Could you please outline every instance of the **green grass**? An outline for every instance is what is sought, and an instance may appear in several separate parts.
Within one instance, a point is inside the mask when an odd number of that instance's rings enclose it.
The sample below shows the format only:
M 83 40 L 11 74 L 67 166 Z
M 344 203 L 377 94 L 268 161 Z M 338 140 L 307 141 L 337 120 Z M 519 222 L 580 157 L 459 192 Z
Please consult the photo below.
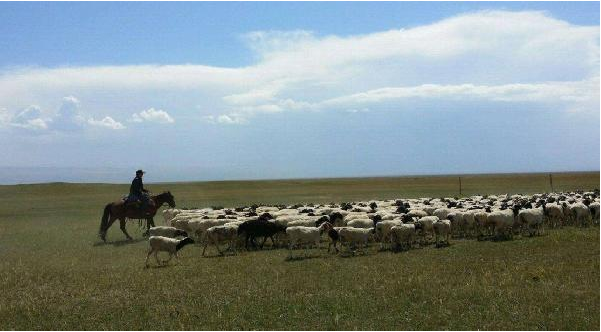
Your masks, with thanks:
M 100 244 L 96 234 L 103 205 L 127 191 L 127 186 L 99 184 L 46 184 L 39 185 L 0 186 L 0 329 L 85 329 L 295 329 L 378 329 L 388 330 L 438 329 L 599 330 L 599 228 L 578 229 L 570 227 L 547 232 L 544 236 L 496 242 L 467 240 L 455 240 L 450 247 L 438 249 L 431 247 L 399 253 L 377 252 L 373 246 L 368 255 L 346 258 L 322 253 L 306 259 L 287 261 L 284 249 L 241 253 L 237 256 L 201 258 L 201 248 L 194 246 L 183 248 L 180 262 L 163 268 L 142 269 L 147 245 L 134 222 L 127 227 L 136 240 L 127 243 L 117 226 L 108 233 L 110 244 Z M 214 205 L 233 206 L 255 203 L 335 202 L 384 198 L 457 196 L 457 176 L 444 177 L 423 177 L 188 183 L 147 185 L 154 191 L 171 190 L 179 206 L 197 207 Z M 525 175 L 462 176 L 463 194 L 549 192 L 548 175 Z M 553 174 L 555 190 L 591 189 L 599 187 L 599 172 Z

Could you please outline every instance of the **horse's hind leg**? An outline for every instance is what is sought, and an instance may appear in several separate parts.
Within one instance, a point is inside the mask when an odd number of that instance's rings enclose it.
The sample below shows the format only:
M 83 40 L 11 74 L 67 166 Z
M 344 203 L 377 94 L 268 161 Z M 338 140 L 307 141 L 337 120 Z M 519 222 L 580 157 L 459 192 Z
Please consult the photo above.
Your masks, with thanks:
M 127 233 L 126 228 L 126 219 L 124 218 L 122 219 L 120 219 L 120 228 L 128 240 L 132 240 L 132 237 Z

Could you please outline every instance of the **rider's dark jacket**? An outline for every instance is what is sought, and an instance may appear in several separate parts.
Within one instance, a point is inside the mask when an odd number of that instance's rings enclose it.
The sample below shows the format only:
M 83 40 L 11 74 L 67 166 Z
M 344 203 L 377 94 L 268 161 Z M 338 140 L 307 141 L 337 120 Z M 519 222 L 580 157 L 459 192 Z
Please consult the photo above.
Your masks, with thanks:
M 142 178 L 140 177 L 135 177 L 132 182 L 131 186 L 130 187 L 130 195 L 132 195 L 136 197 L 140 197 L 144 196 L 145 191 L 146 191 L 143 186 Z

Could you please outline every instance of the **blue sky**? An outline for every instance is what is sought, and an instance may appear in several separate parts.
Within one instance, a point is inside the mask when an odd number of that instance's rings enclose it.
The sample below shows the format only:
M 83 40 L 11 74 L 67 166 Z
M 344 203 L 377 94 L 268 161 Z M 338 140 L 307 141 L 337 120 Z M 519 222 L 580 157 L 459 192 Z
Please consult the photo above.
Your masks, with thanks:
M 194 180 L 536 171 L 599 170 L 599 2 L 314 3 L 2 3 L 0 9 L 0 139 L 1 167 L 37 167 L 119 169 L 148 168 L 150 180 Z M 114 181 L 113 176 L 103 175 L 94 180 Z M 48 180 L 61 180 L 61 176 L 49 174 Z

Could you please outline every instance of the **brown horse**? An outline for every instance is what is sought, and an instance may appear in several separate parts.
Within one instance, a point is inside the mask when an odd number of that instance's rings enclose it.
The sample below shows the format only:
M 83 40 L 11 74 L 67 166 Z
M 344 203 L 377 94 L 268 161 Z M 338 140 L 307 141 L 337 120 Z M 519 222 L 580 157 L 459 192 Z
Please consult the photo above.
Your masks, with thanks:
M 153 218 L 157 211 L 163 204 L 167 203 L 171 208 L 175 207 L 175 203 L 174 198 L 170 192 L 164 192 L 164 193 L 150 197 L 150 202 L 147 211 L 141 211 L 136 207 L 129 205 L 125 205 L 123 200 L 110 203 L 105 206 L 103 215 L 101 221 L 99 235 L 104 242 L 106 242 L 106 235 L 108 230 L 115 220 L 120 219 L 120 228 L 125 235 L 127 239 L 131 240 L 132 238 L 127 232 L 125 227 L 127 219 L 147 219 L 147 230 L 154 225 Z

